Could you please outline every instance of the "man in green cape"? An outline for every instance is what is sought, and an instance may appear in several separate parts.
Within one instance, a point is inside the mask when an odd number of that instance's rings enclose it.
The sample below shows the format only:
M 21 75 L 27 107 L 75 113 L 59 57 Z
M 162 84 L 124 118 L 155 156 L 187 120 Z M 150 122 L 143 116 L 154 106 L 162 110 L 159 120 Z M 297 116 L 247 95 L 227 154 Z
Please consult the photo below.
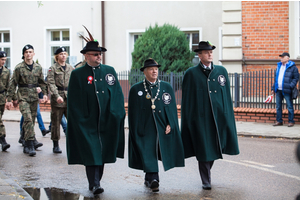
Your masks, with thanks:
M 145 185 L 155 192 L 159 192 L 158 160 L 161 160 L 165 171 L 175 167 L 184 167 L 184 153 L 178 124 L 177 109 L 174 92 L 170 84 L 166 82 L 162 81 L 157 78 L 159 65 L 155 60 L 150 58 L 145 61 L 143 66 L 140 70 L 144 72 L 145 76 L 144 80 L 132 86 L 129 93 L 128 115 L 129 123 L 129 167 L 145 171 Z
M 193 50 L 198 53 L 200 60 L 198 65 L 188 69 L 185 73 L 182 86 L 181 124 L 181 131 L 185 154 L 186 158 L 196 156 L 198 163 L 203 189 L 211 190 L 211 178 L 210 171 L 215 159 L 221 159 L 223 154 L 235 155 L 239 154 L 238 141 L 232 102 L 230 92 L 230 87 L 227 70 L 222 66 L 214 65 L 212 61 L 213 59 L 213 50 L 216 48 L 207 41 L 201 41 L 198 46 L 198 49 Z
M 66 138 L 67 148 L 68 164 L 80 164 L 86 166 L 86 172 L 90 190 L 96 195 L 101 193 L 105 190 L 99 185 L 103 174 L 104 163 L 116 163 L 116 157 L 120 158 L 124 158 L 124 147 L 125 143 L 124 136 L 124 121 L 125 117 L 124 98 L 116 73 L 113 67 L 101 64 L 101 54 L 107 50 L 99 45 L 99 43 L 91 38 L 81 52 L 85 55 L 87 63 L 83 66 L 72 71 L 68 87 L 67 110 L 68 121 Z

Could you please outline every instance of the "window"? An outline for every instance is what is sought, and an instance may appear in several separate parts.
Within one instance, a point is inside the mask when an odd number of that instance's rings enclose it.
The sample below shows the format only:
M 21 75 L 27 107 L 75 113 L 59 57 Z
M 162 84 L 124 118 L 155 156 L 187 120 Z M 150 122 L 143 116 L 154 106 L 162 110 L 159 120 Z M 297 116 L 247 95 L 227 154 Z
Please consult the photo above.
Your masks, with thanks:
M 199 45 L 200 39 L 199 32 L 185 32 L 185 33 L 187 37 L 188 43 L 189 41 L 190 50 L 193 51 L 198 48 L 198 43 Z M 197 65 L 199 62 L 199 58 L 197 54 L 195 52 L 195 55 L 192 61 L 193 65 Z
M 10 37 L 10 32 L 8 31 L 0 31 L 0 49 L 1 51 L 5 51 L 7 55 L 7 59 L 5 65 L 8 69 L 11 69 L 11 55 L 10 48 L 11 44 Z
M 63 29 L 61 30 L 49 30 L 50 39 L 49 44 L 50 52 L 49 50 L 51 60 L 50 61 L 50 66 L 54 64 L 55 63 L 54 56 L 55 50 L 62 46 L 64 46 L 65 47 L 70 57 L 70 33 L 69 29 Z M 66 62 L 69 63 L 69 56 Z

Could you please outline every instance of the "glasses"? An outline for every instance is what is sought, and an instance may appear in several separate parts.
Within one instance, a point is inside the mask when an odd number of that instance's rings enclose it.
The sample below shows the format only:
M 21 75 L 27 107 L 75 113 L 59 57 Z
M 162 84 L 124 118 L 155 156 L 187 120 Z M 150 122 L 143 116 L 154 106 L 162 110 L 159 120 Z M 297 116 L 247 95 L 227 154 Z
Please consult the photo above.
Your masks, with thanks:
M 103 54 L 100 53 L 90 54 L 86 53 L 89 55 L 92 55 L 96 57 L 99 55 L 101 56 Z

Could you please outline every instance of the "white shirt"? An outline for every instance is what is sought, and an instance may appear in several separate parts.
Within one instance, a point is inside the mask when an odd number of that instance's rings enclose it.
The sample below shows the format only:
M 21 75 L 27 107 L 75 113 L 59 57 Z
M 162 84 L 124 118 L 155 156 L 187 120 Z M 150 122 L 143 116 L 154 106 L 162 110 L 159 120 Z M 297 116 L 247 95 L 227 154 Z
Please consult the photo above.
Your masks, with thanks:
M 210 62 L 209 66 L 207 66 L 202 63 L 205 68 L 207 68 L 211 69 L 211 64 Z
M 281 66 L 278 77 L 278 90 L 282 90 L 283 88 L 282 89 L 283 83 L 282 85 L 283 81 L 284 73 L 286 69 L 286 65 L 281 65 Z

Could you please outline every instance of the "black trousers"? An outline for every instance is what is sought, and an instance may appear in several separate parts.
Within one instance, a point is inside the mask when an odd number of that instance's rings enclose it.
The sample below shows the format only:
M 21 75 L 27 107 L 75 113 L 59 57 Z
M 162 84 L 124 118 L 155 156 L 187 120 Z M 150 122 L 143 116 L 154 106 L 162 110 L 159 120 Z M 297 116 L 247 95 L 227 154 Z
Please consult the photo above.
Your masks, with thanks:
M 91 190 L 96 186 L 100 186 L 100 182 L 102 178 L 103 174 L 104 167 L 104 163 L 103 165 L 95 166 L 85 166 L 86 168 L 86 173 L 89 184 L 89 189 Z
M 204 162 L 202 162 L 198 161 L 198 165 L 201 178 L 202 182 L 202 184 L 211 184 L 211 173 L 210 171 L 213 165 L 214 161 Z

